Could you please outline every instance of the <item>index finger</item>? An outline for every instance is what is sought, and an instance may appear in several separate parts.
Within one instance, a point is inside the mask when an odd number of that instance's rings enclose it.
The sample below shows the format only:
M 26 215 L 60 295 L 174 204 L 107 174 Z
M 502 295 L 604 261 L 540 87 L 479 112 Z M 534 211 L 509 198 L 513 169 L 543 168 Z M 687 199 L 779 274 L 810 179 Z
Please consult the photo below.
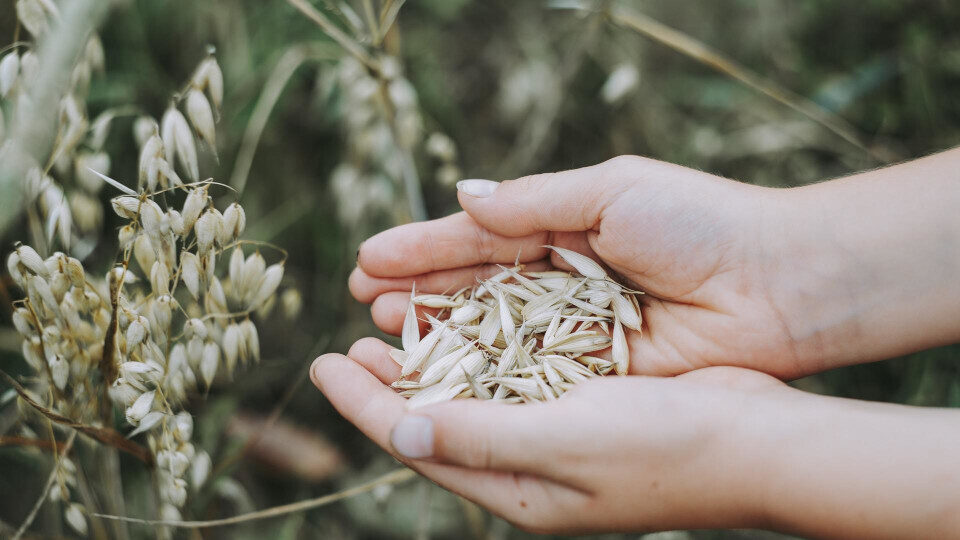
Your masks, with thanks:
M 512 263 L 519 257 L 520 262 L 527 262 L 544 258 L 548 251 L 541 246 L 548 243 L 549 232 L 542 232 L 520 237 L 507 237 L 492 232 L 478 224 L 463 211 L 449 216 L 431 221 L 411 223 L 392 228 L 373 236 L 361 245 L 358 255 L 358 264 L 368 275 L 376 277 L 405 277 L 436 271 L 488 263 Z

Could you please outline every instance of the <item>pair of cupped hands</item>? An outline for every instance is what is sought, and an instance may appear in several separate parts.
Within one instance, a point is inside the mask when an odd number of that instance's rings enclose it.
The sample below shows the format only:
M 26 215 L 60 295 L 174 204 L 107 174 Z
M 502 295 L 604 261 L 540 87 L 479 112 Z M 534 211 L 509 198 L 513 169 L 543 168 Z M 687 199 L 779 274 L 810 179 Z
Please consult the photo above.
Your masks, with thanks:
M 554 403 L 511 405 L 463 399 L 406 411 L 404 399 L 388 386 L 401 372 L 388 354 L 391 347 L 378 339 L 363 338 L 346 355 L 328 354 L 315 360 L 311 379 L 344 417 L 402 462 L 441 485 L 525 529 L 546 533 L 717 527 L 792 527 L 775 521 L 770 501 L 779 495 L 766 479 L 788 466 L 782 447 L 793 444 L 789 427 L 794 418 L 833 414 L 814 397 L 781 382 L 835 367 L 890 356 L 912 343 L 884 344 L 883 338 L 867 339 L 852 309 L 859 280 L 818 290 L 837 264 L 828 251 L 839 251 L 822 219 L 808 212 L 818 199 L 750 185 L 640 157 L 619 157 L 595 166 L 501 182 L 466 179 L 457 185 L 463 212 L 428 222 L 405 224 L 364 241 L 348 286 L 357 300 L 370 304 L 374 323 L 388 334 L 399 335 L 413 284 L 420 293 L 443 293 L 471 285 L 519 259 L 529 269 L 570 268 L 544 245 L 573 249 L 603 263 L 630 286 L 642 290 L 643 332 L 627 334 L 631 356 L 630 376 L 597 378 L 579 385 Z

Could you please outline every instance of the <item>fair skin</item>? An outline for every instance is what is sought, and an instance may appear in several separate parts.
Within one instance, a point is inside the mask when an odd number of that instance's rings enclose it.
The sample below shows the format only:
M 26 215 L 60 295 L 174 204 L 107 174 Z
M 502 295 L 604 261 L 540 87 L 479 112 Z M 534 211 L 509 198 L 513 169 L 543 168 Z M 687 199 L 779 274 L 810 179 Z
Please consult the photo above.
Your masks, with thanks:
M 762 527 L 821 537 L 947 537 L 960 534 L 960 458 L 960 411 L 866 403 L 803 393 L 779 382 L 835 367 L 876 360 L 960 340 L 960 229 L 955 212 L 960 206 L 959 150 L 954 150 L 905 164 L 789 191 L 759 188 L 653 160 L 624 156 L 596 166 L 494 184 L 468 180 L 458 194 L 465 213 L 391 229 L 364 242 L 349 287 L 358 300 L 372 304 L 373 321 L 387 333 L 398 334 L 410 291 L 442 292 L 468 285 L 518 257 L 532 267 L 565 266 L 540 246 L 551 243 L 590 255 L 643 291 L 644 332 L 629 335 L 632 378 L 606 378 L 581 385 L 554 403 L 518 406 L 468 400 L 405 411 L 404 400 L 387 386 L 400 375 L 380 340 L 361 339 L 347 355 L 323 355 L 312 369 L 313 380 L 342 414 L 383 447 L 431 479 L 527 529 L 545 532 L 629 531 L 713 527 Z

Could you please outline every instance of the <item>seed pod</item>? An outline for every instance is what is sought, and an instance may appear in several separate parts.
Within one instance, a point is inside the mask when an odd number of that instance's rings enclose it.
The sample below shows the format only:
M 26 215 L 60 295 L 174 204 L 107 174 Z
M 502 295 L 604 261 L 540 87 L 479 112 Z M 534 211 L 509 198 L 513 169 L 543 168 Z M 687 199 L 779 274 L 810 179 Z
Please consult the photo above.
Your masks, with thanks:
M 14 325 L 18 332 L 25 337 L 29 337 L 34 335 L 37 333 L 32 323 L 33 318 L 28 309 L 22 307 L 15 309 L 12 317 Z
M 173 452 L 170 460 L 169 467 L 170 473 L 177 477 L 182 476 L 188 470 L 190 463 L 189 459 L 185 454 L 178 452 Z
M 140 220 L 146 232 L 156 235 L 159 234 L 163 225 L 163 219 L 164 213 L 157 203 L 150 199 L 145 199 L 140 206 Z
M 191 484 L 194 490 L 199 490 L 207 479 L 212 467 L 211 457 L 204 451 L 200 451 L 196 453 L 190 470 L 191 476 Z
M 49 365 L 54 385 L 60 390 L 64 390 L 68 381 L 70 367 L 67 361 L 60 355 L 57 355 L 49 359 Z
M 641 332 L 642 319 L 639 311 L 635 309 L 634 305 L 626 296 L 619 294 L 614 294 L 612 301 L 612 308 L 618 320 L 620 320 L 625 327 Z
M 128 422 L 136 427 L 140 422 L 151 410 L 155 396 L 156 391 L 150 391 L 144 393 L 137 398 L 132 405 L 125 410 L 125 416 Z
M 172 165 L 162 158 L 155 158 L 154 163 L 157 169 L 159 180 L 161 184 L 164 188 L 172 186 L 181 186 L 184 184 L 182 180 L 173 169 Z
M 240 325 L 241 333 L 244 339 L 248 356 L 255 362 L 258 362 L 260 358 L 260 343 L 257 329 L 254 323 L 248 318 L 241 322 Z
M 166 161 L 172 165 L 175 157 L 186 172 L 187 177 L 195 181 L 199 179 L 199 173 L 197 153 L 194 139 L 186 119 L 180 111 L 171 103 L 162 119 L 161 135 L 164 142 L 165 156 Z
M 142 148 L 151 137 L 160 133 L 159 128 L 155 119 L 149 116 L 140 116 L 133 122 L 133 130 L 134 138 L 139 148 Z M 164 146 L 166 147 L 166 142 Z
M 205 300 L 210 303 L 207 307 L 208 311 L 219 313 L 227 313 L 227 303 L 223 288 L 220 280 L 215 277 L 209 281 L 210 283 Z
M 6 55 L 0 62 L 0 96 L 6 97 L 17 81 L 20 69 L 20 57 L 17 51 L 13 51 Z
M 159 515 L 161 520 L 166 521 L 174 521 L 172 522 L 182 521 L 182 515 L 178 508 L 173 505 L 169 503 L 161 503 Z
M 41 37 L 49 28 L 46 11 L 40 1 L 36 0 L 17 0 L 16 5 L 17 17 L 30 34 L 37 38 Z
M 195 130 L 210 148 L 212 152 L 216 153 L 215 126 L 213 114 L 209 102 L 199 90 L 193 89 L 188 91 L 186 99 L 186 107 L 187 115 Z
M 245 260 L 242 249 L 240 246 L 234 248 L 229 261 L 229 268 L 228 272 L 230 280 L 235 296 L 239 298 L 243 296 L 244 291 L 240 289 L 242 285 L 241 280 L 243 268 Z
M 75 532 L 81 536 L 86 536 L 88 532 L 88 528 L 83 506 L 78 503 L 71 503 L 67 505 L 64 514 L 64 518 L 65 520 Z
M 210 387 L 216 374 L 220 359 L 220 349 L 215 343 L 209 342 L 204 345 L 200 365 L 200 372 L 206 386 Z
M 175 415 L 174 421 L 173 434 L 179 440 L 183 442 L 191 440 L 194 423 L 191 414 L 185 411 Z M 176 476 L 180 476 L 182 473 Z
M 231 323 L 226 328 L 223 335 L 222 344 L 227 371 L 228 375 L 233 373 L 235 367 L 238 359 L 241 355 L 241 335 L 239 327 L 235 323 Z
M 220 240 L 220 244 L 225 244 L 240 237 L 247 225 L 247 216 L 242 207 L 237 203 L 232 203 L 223 213 L 223 236 Z
M 256 307 L 263 303 L 275 293 L 282 279 L 284 270 L 282 263 L 277 263 L 267 268 L 263 275 L 263 277 L 257 287 L 257 291 L 250 302 L 250 307 Z
M 566 262 L 582 275 L 591 279 L 599 280 L 603 280 L 607 278 L 607 274 L 603 268 L 591 258 L 572 250 L 546 245 L 545 247 L 554 251 Z
M 189 338 L 197 336 L 203 339 L 207 337 L 207 331 L 206 327 L 200 319 L 196 318 L 190 318 L 185 322 L 183 332 L 184 335 Z
M 623 328 L 619 319 L 615 319 L 612 338 L 612 347 L 611 354 L 615 367 L 617 375 L 626 375 L 629 368 L 629 353 L 628 346 Z
M 69 328 L 75 332 L 79 332 L 82 326 L 82 321 L 80 317 L 78 307 L 71 297 L 67 296 L 60 303 L 60 311 Z
M 21 84 L 28 85 L 32 84 L 36 79 L 39 69 L 39 60 L 38 56 L 34 51 L 30 50 L 25 52 L 20 59 L 20 78 Z M 25 104 L 23 100 L 25 93 L 21 93 L 19 97 L 21 106 Z M 33 106 L 32 102 L 27 101 L 28 107 Z
M 28 283 L 28 295 L 35 308 L 42 306 L 50 313 L 54 315 L 60 315 L 59 306 L 48 283 L 40 275 L 30 276 Z
M 105 68 L 105 55 L 103 45 L 98 35 L 95 33 L 91 35 L 84 49 L 84 58 L 93 70 L 102 72 Z
M 211 249 L 200 255 L 201 270 L 204 274 L 207 281 L 211 281 L 215 277 L 216 259 L 216 250 Z
M 137 214 L 140 207 L 140 201 L 137 197 L 126 195 L 128 196 L 119 196 L 111 199 L 111 204 L 114 211 L 120 217 L 133 220 L 137 218 Z
M 22 287 L 25 285 L 25 278 L 20 269 L 21 260 L 19 254 L 15 251 L 10 253 L 7 259 L 7 269 L 15 283 Z
M 257 293 L 257 288 L 263 278 L 266 268 L 266 261 L 258 251 L 256 251 L 248 257 L 244 263 L 238 284 L 235 284 L 237 295 L 245 301 L 251 300 L 253 295 Z
M 222 227 L 221 217 L 215 209 L 210 209 L 197 219 L 194 229 L 196 236 L 198 248 L 199 252 L 203 253 L 213 248 Z
M 181 478 L 176 478 L 168 476 L 169 480 L 163 483 L 160 489 L 160 495 L 162 500 L 169 503 L 175 507 L 182 507 L 186 500 L 187 495 L 186 488 L 186 482 Z
M 195 74 L 191 82 L 197 87 L 207 91 L 211 102 L 215 110 L 219 110 L 222 102 L 224 89 L 222 72 L 214 56 L 212 54 L 202 61 Z
M 127 348 L 128 352 L 132 350 L 142 342 L 146 336 L 149 323 L 146 318 L 142 316 L 139 316 L 132 321 L 127 328 L 125 336 Z
M 401 372 L 401 376 L 405 377 L 421 369 L 424 364 L 433 351 L 443 333 L 440 329 L 435 329 L 429 333 L 420 341 L 414 349 L 410 351 L 407 360 L 404 365 Z
M 152 174 L 150 171 L 151 165 L 155 159 L 164 155 L 164 144 L 160 136 L 153 134 L 146 142 L 141 149 L 138 162 L 138 181 L 140 186 L 148 186 L 152 192 L 156 187 L 156 170 L 155 165 Z
M 157 259 L 157 255 L 153 244 L 149 236 L 145 234 L 138 235 L 134 242 L 134 255 L 140 267 L 144 272 L 148 272 L 153 266 Z
M 128 438 L 131 438 L 136 435 L 150 430 L 159 425 L 164 416 L 164 413 L 160 411 L 154 411 L 146 414 L 140 422 L 139 427 L 128 434 Z
M 201 270 L 199 258 L 193 252 L 183 251 L 180 258 L 181 272 L 181 276 L 190 293 L 195 299 L 199 299 Z
M 69 256 L 65 265 L 64 271 L 70 282 L 75 287 L 82 288 L 85 283 L 85 275 L 83 267 L 79 260 Z
M 411 300 L 408 305 L 403 324 L 402 333 L 402 347 L 405 352 L 410 353 L 415 350 L 420 341 L 419 322 L 416 316 L 415 306 L 413 302 L 415 291 L 411 290 Z
M 182 215 L 184 222 L 184 230 L 187 231 L 194 227 L 194 225 L 207 203 L 207 186 L 202 186 L 191 190 L 187 197 L 183 208 Z
M 150 271 L 150 286 L 153 290 L 153 294 L 170 294 L 170 272 L 167 268 L 167 266 L 159 261 L 156 261 Z
M 172 309 L 175 304 L 175 302 L 171 296 L 167 295 L 160 295 L 153 304 L 152 314 L 158 327 L 163 330 L 162 334 L 166 335 L 166 331 L 170 326 L 172 318 Z
M 168 209 L 166 216 L 167 216 L 166 220 L 171 231 L 178 236 L 182 236 L 186 230 L 184 220 L 180 212 L 174 209 Z
M 122 227 L 119 231 L 118 238 L 121 249 L 126 249 L 129 247 L 136 237 L 137 230 L 135 224 L 129 224 Z
M 49 277 L 49 272 L 43 260 L 37 252 L 31 247 L 27 245 L 21 245 L 17 247 L 16 252 L 19 257 L 21 263 L 32 272 L 40 276 L 45 277 Z
M 194 335 L 187 343 L 187 357 L 189 365 L 195 369 L 199 369 L 202 358 L 204 346 L 203 338 L 198 335 Z

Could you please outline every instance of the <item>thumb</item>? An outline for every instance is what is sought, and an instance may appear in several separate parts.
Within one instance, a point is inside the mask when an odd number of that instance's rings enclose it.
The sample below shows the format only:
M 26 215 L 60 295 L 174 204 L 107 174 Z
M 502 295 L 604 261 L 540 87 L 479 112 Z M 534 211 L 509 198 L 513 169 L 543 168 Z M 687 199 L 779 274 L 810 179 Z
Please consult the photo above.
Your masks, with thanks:
M 548 406 L 536 404 L 520 407 L 489 402 L 464 401 L 444 403 L 410 411 L 395 424 L 390 435 L 390 442 L 396 454 L 403 458 L 434 461 L 472 468 L 538 473 L 543 472 L 544 463 L 549 463 L 552 448 L 560 447 L 552 434 L 563 430 L 549 429 L 549 417 L 541 413 Z
M 463 180 L 457 183 L 459 201 L 464 210 L 478 223 L 489 230 L 505 236 L 522 236 L 544 231 L 585 231 L 597 226 L 605 209 L 629 184 L 629 169 L 643 163 L 644 159 L 635 157 L 620 157 L 592 166 L 560 172 L 533 175 L 498 183 L 489 180 L 473 179 Z

